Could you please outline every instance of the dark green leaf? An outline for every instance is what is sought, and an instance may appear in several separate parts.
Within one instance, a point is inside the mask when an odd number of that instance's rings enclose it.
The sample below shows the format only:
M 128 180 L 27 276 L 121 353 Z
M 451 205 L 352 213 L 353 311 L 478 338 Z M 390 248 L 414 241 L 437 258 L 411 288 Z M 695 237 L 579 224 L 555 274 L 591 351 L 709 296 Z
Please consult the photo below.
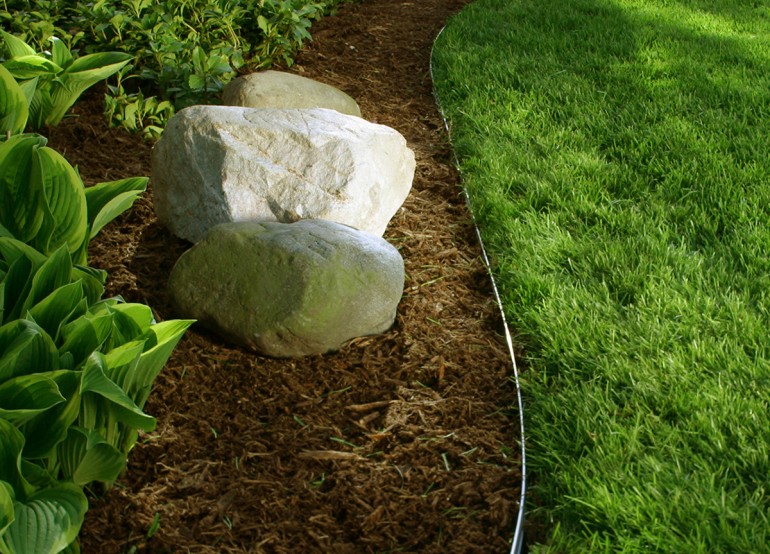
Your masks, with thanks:
M 80 530 L 88 504 L 85 496 L 80 487 L 70 483 L 60 483 L 57 487 L 41 490 L 30 495 L 26 502 L 14 502 L 15 520 L 0 539 L 3 547 L 14 553 L 57 554 L 75 540 Z
M 24 435 L 26 440 L 23 453 L 26 458 L 34 459 L 46 457 L 52 453 L 58 444 L 66 438 L 68 429 L 77 419 L 80 412 L 80 396 L 79 391 L 82 372 L 78 371 L 61 370 L 47 374 L 56 384 L 61 395 L 66 400 L 39 414 L 19 428 Z
M 142 192 L 146 190 L 148 179 L 144 177 L 137 177 L 102 183 L 85 189 L 85 195 L 88 213 L 88 220 L 90 227 L 90 238 L 94 237 L 105 225 L 129 208 Z
M 37 135 L 17 135 L 0 144 L 0 223 L 17 239 L 23 242 L 29 242 L 36 236 L 42 224 L 44 215 L 41 205 L 42 199 L 42 190 L 31 181 L 33 158 L 36 150 L 45 144 L 45 139 Z
M 0 417 L 17 425 L 21 424 L 60 403 L 66 400 L 60 393 L 57 384 L 47 374 L 32 374 L 14 378 L 4 382 L 0 386 Z
M 30 244 L 44 253 L 49 253 L 63 245 L 66 244 L 70 253 L 77 253 L 87 238 L 87 210 L 83 183 L 76 171 L 62 156 L 52 149 L 46 147 L 37 149 L 33 160 L 32 182 L 41 188 L 43 195 L 44 218 L 38 234 Z
M 21 133 L 25 128 L 29 111 L 27 99 L 22 88 L 17 84 L 15 79 L 4 67 L 0 65 L 0 134 L 5 135 L 6 133 L 15 134 Z
M 83 402 L 91 402 L 90 398 L 85 393 L 92 393 L 108 401 L 108 408 L 113 419 L 135 428 L 150 431 L 156 427 L 156 420 L 142 411 L 126 394 L 120 387 L 105 375 L 106 363 L 102 355 L 96 353 L 88 359 L 85 367 L 81 389 L 83 396 Z
M 59 355 L 51 338 L 35 323 L 27 320 L 19 319 L 6 324 L 0 327 L 0 383 L 13 377 L 27 374 L 51 371 L 58 369 Z

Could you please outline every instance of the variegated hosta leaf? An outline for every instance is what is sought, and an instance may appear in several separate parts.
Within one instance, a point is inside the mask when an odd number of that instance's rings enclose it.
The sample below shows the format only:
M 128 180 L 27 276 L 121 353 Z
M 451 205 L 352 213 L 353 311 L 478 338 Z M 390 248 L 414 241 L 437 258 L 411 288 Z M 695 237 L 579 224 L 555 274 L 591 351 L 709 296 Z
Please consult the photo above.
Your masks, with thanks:
M 168 320 L 155 325 L 150 329 L 154 339 L 147 343 L 145 352 L 141 356 L 136 372 L 136 378 L 129 386 L 127 392 L 139 407 L 144 407 L 150 392 L 153 383 L 167 361 L 176 345 L 186 330 L 196 321 L 192 320 Z
M 20 258 L 10 261 L 3 277 L 3 318 L 0 322 L 0 324 L 11 321 L 20 317 L 22 310 L 32 284 L 32 279 L 34 272 L 34 265 L 27 257 L 21 257 Z
M 24 444 L 24 436 L 10 422 L 0 419 L 0 481 L 4 482 L 8 484 L 14 500 L 21 498 L 23 499 L 34 491 L 33 487 L 28 483 L 22 474 L 21 467 L 21 455 Z
M 89 238 L 93 238 L 105 225 L 132 206 L 135 200 L 146 190 L 148 179 L 144 177 L 140 178 L 131 178 L 102 183 L 85 189 L 85 193 L 88 215 L 88 221 L 90 228 L 90 234 Z
M 83 315 L 87 312 L 87 301 L 84 297 L 82 281 L 78 281 L 61 287 L 36 304 L 28 311 L 27 318 L 36 322 L 56 343 L 60 338 L 61 330 L 63 326 Z
M 171 353 L 182 336 L 189 326 L 193 324 L 195 320 L 171 320 L 154 325 L 148 333 L 150 337 L 145 346 L 146 350 L 142 353 L 136 366 L 129 372 L 119 375 L 125 392 L 135 403 L 139 408 L 143 408 L 151 391 L 153 383 L 167 361 Z M 138 434 L 135 429 L 123 429 L 118 447 L 121 451 L 128 452 L 136 442 Z
M 114 348 L 135 340 L 141 340 L 145 342 L 143 338 L 155 321 L 151 310 L 147 305 L 132 303 L 124 303 L 106 302 L 101 305 L 112 314 L 112 333 L 108 342 L 108 347 L 102 351 L 109 352 Z
M 28 45 L 21 39 L 4 31 L 0 31 L 0 35 L 2 36 L 4 44 L 8 59 L 29 55 L 34 55 L 35 53 L 34 49 Z
M 37 149 L 33 158 L 32 182 L 43 192 L 43 201 L 39 208 L 45 216 L 39 231 L 30 243 L 34 247 L 45 254 L 49 254 L 66 243 L 70 253 L 78 252 L 87 240 L 87 209 L 83 183 L 75 169 L 59 154 L 55 150 L 45 147 Z M 86 260 L 76 260 L 77 264 Z
M 65 70 L 73 61 L 73 57 L 70 51 L 62 40 L 56 37 L 51 37 L 50 40 L 52 44 L 51 51 L 51 61 Z
M 21 257 L 29 259 L 37 267 L 43 264 L 48 257 L 23 242 L 12 237 L 4 236 L 0 238 L 0 258 L 4 259 L 11 262 Z
M 91 354 L 102 346 L 109 336 L 112 328 L 112 315 L 108 312 L 102 312 L 95 314 L 89 313 L 66 325 L 61 330 L 61 334 L 64 341 L 59 347 L 60 356 L 69 353 L 72 357 L 76 368 L 83 364 Z
M 96 83 L 105 79 L 120 70 L 131 59 L 130 55 L 116 52 L 90 54 L 76 59 L 50 84 L 50 91 L 51 109 L 45 113 L 45 124 L 50 125 L 55 125 L 59 123 L 69 109 L 84 91 Z
M 124 467 L 126 459 L 124 455 L 110 444 L 97 432 L 74 426 L 69 429 L 67 437 L 58 447 L 58 458 L 61 465 L 62 477 L 82 486 L 95 481 L 110 483 L 115 481 Z
M 61 483 L 54 487 L 35 492 L 22 502 L 18 500 L 14 503 L 14 513 L 15 519 L 0 538 L 0 543 L 5 552 L 12 554 L 56 554 L 62 551 L 76 539 L 82 525 L 88 506 L 88 502 L 81 488 L 71 483 Z
M 0 144 L 0 223 L 17 239 L 26 243 L 34 239 L 43 223 L 44 212 L 39 208 L 43 193 L 40 187 L 32 181 L 32 161 L 36 150 L 45 144 L 45 138 L 37 135 L 22 135 L 13 136 Z
M 50 371 L 58 369 L 59 355 L 51 338 L 36 324 L 27 320 L 14 320 L 0 327 L 0 383 L 17 376 Z
M 102 414 L 110 420 L 122 423 L 136 429 L 151 431 L 156 427 L 156 420 L 142 411 L 125 392 L 105 374 L 106 362 L 104 356 L 96 351 L 89 359 L 84 368 L 81 389 L 82 399 L 83 404 L 94 401 L 100 401 L 101 407 L 105 410 Z M 87 409 L 84 405 L 83 410 Z
M 80 396 L 79 391 L 82 375 L 81 371 L 58 370 L 47 375 L 56 383 L 60 394 L 65 400 L 40 414 L 24 424 L 19 428 L 25 437 L 24 456 L 30 459 L 39 459 L 51 455 L 59 443 L 66 439 L 68 428 L 77 420 L 80 410 Z
M 34 272 L 28 293 L 21 310 L 20 317 L 24 317 L 29 310 L 40 301 L 61 287 L 70 283 L 72 274 L 72 264 L 67 247 L 63 246 L 54 252 L 38 267 L 34 269 Z
M 26 126 L 29 109 L 28 102 L 23 89 L 16 82 L 16 81 L 9 71 L 0 65 L 0 134 L 5 135 L 6 133 L 15 134 L 21 133 Z
M 4 481 L 0 481 L 0 537 L 10 525 L 14 519 L 14 510 L 13 505 L 14 493 L 10 485 Z
M 7 61 L 2 65 L 18 80 L 21 81 L 47 75 L 54 75 L 62 71 L 62 68 L 46 58 L 37 54 L 20 56 Z
M 37 373 L 13 378 L 0 384 L 0 418 L 8 421 L 16 425 L 20 425 L 58 404 L 66 400 L 60 393 L 58 386 L 54 380 L 44 373 Z

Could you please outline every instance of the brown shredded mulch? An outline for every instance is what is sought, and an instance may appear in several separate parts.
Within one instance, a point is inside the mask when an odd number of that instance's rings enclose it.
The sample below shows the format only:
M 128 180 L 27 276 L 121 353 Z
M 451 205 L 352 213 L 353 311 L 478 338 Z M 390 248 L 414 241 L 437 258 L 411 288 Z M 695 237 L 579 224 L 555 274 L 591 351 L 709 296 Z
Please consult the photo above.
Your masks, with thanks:
M 158 379 L 145 411 L 158 418 L 157 431 L 143 436 L 131 454 L 127 472 L 107 494 L 93 497 L 81 535 L 83 553 L 155 552 L 234 553 L 368 552 L 503 553 L 510 549 L 520 493 L 519 438 L 510 360 L 500 334 L 500 320 L 440 115 L 435 106 L 429 73 L 429 51 L 440 28 L 469 0 L 365 0 L 317 23 L 312 30 L 314 39 L 290 70 L 343 89 L 360 103 L 365 119 L 393 127 L 406 137 L 418 160 L 412 193 L 387 229 L 385 238 L 398 247 L 406 262 L 407 280 L 396 323 L 385 335 L 355 339 L 337 353 L 291 360 L 268 359 L 230 345 L 196 328 L 187 333 Z M 155 219 L 149 195 L 111 225 L 92 243 L 91 264 L 109 271 L 108 293 L 151 305 L 160 320 L 179 316 L 171 310 L 165 286 L 170 269 L 189 244 L 170 235 Z M 100 96 L 92 94 L 77 106 L 78 116 L 51 130 L 50 144 L 79 166 L 87 184 L 150 173 L 150 146 L 120 130 L 108 129 L 100 114 Z

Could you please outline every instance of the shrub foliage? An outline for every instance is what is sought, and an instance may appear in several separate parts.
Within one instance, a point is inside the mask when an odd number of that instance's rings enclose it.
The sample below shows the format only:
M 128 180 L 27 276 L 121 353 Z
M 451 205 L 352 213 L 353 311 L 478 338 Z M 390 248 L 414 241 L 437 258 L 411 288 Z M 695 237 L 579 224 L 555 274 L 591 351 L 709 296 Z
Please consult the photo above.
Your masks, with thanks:
M 11 0 L 5 2 L 8 11 L 0 12 L 0 22 L 6 31 L 20 37 L 41 51 L 51 49 L 51 38 L 57 37 L 83 55 L 104 52 L 123 52 L 131 57 L 130 63 L 120 71 L 120 85 L 112 86 L 108 95 L 113 99 L 107 110 L 114 121 L 128 128 L 144 128 L 154 126 L 147 134 L 155 137 L 172 112 L 166 104 L 157 105 L 167 101 L 177 109 L 193 104 L 210 103 L 221 90 L 238 72 L 268 67 L 276 63 L 291 65 L 295 54 L 305 41 L 310 39 L 309 28 L 313 22 L 348 0 L 99 0 L 94 2 L 63 0 Z

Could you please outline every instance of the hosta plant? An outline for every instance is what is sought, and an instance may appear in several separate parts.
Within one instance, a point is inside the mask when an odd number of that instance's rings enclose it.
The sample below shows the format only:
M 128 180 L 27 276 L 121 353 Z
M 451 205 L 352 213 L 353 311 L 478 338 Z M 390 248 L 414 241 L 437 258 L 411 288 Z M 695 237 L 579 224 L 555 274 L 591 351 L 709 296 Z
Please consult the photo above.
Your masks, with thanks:
M 110 485 L 121 472 L 140 430 L 151 431 L 157 422 L 142 410 L 153 383 L 190 321 L 155 322 L 149 306 L 124 303 L 120 298 L 102 299 L 106 273 L 86 266 L 88 243 L 102 227 L 129 207 L 146 186 L 147 178 L 123 179 L 86 188 L 76 171 L 61 155 L 46 146 L 45 137 L 22 133 L 29 113 L 30 90 L 17 83 L 8 70 L 0 65 L 0 121 L 7 136 L 0 143 L 0 554 L 77 552 L 76 538 L 88 506 L 82 488 L 95 480 Z
M 147 305 L 123 303 L 120 299 L 102 300 L 104 272 L 74 266 L 65 245 L 48 257 L 12 237 L 0 238 L 0 422 L 0 552 L 58 552 L 74 540 L 88 506 L 80 488 L 93 481 L 112 483 L 124 467 L 127 454 L 136 441 L 138 430 L 151 431 L 156 420 L 142 411 L 153 383 L 190 321 L 155 322 Z
M 6 32 L 1 32 L 5 47 L 5 60 L 2 65 L 16 80 L 24 92 L 29 104 L 29 125 L 34 129 L 39 129 L 46 125 L 57 125 L 82 93 L 97 82 L 104 80 L 118 71 L 132 58 L 129 54 L 118 52 L 95 53 L 76 58 L 62 40 L 52 36 L 50 54 L 37 52 L 23 40 Z
M 46 138 L 35 134 L 13 134 L 0 144 L 0 236 L 10 236 L 30 245 L 44 254 L 49 254 L 65 244 L 75 263 L 85 264 L 89 241 L 109 222 L 131 206 L 138 196 L 146 189 L 147 178 L 131 178 L 85 187 L 77 171 L 56 151 L 46 146 Z M 0 122 L 5 122 L 5 130 L 12 133 L 23 129 L 25 112 L 21 89 L 0 66 Z

